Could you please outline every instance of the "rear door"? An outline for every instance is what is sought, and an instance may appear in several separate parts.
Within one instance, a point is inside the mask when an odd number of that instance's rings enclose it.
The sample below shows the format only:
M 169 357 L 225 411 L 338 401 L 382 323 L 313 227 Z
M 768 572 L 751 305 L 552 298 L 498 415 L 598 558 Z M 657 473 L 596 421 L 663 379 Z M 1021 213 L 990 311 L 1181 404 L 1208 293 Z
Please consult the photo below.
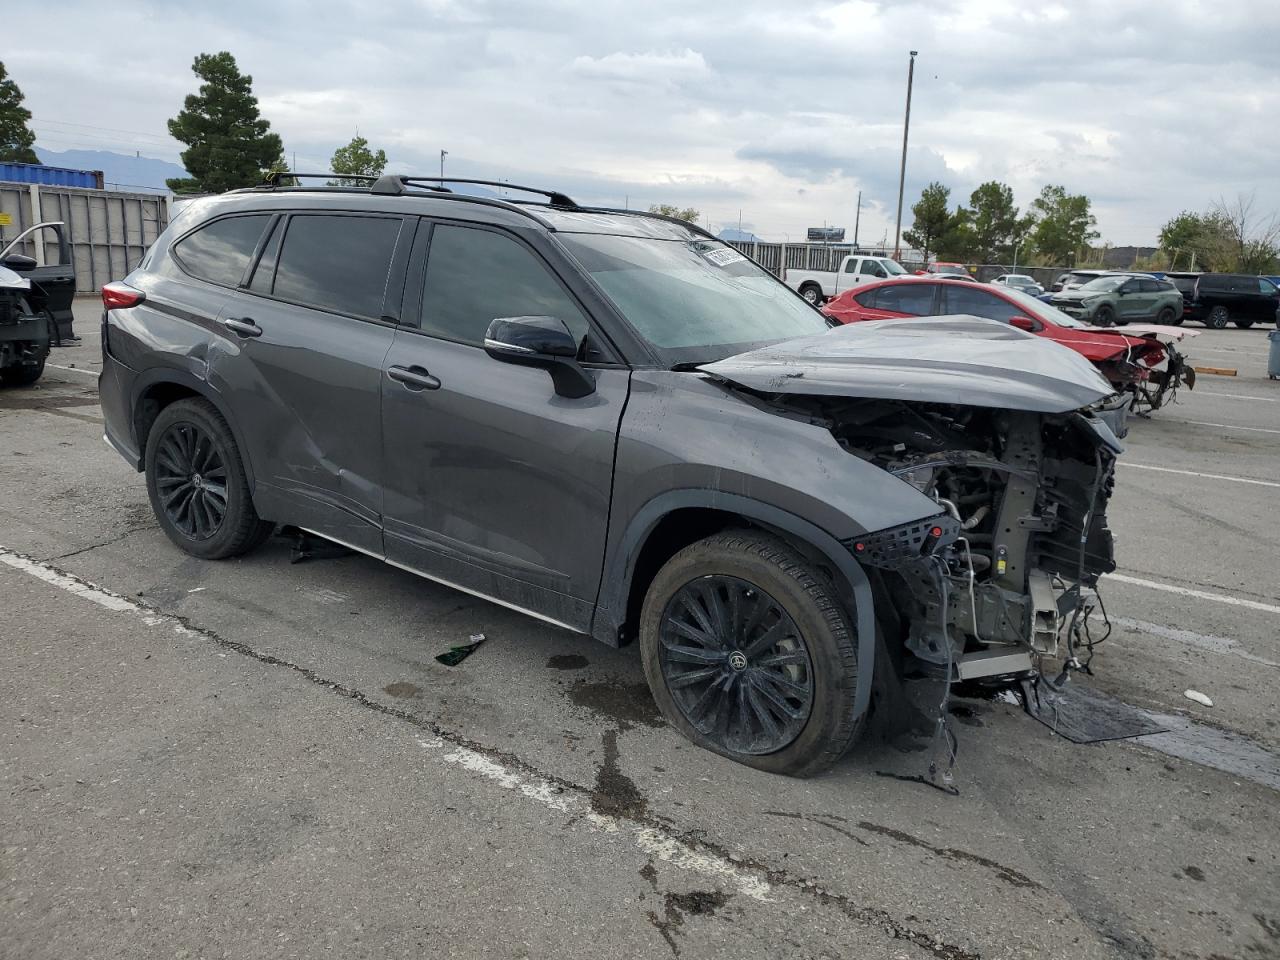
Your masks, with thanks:
M 261 256 L 248 281 L 223 302 L 210 352 L 209 380 L 229 404 L 242 432 L 255 476 L 255 502 L 260 514 L 278 522 L 298 525 L 381 557 L 382 461 L 380 390 L 384 362 L 394 337 L 402 278 L 416 221 L 398 216 L 358 213 L 308 212 L 276 217 L 261 248 Z M 389 289 L 394 305 L 386 307 Z
M 426 221 L 419 229 L 405 291 L 405 320 L 386 359 L 382 388 L 386 472 L 385 541 L 387 558 L 449 584 L 578 630 L 586 631 L 601 578 L 617 431 L 629 388 L 630 369 L 609 361 L 588 364 L 597 387 L 592 394 L 575 400 L 557 395 L 548 371 L 496 361 L 482 349 L 488 324 L 497 317 L 528 315 L 556 316 L 587 343 L 581 356 L 589 356 L 597 335 L 585 309 L 542 254 L 522 235 L 482 225 Z

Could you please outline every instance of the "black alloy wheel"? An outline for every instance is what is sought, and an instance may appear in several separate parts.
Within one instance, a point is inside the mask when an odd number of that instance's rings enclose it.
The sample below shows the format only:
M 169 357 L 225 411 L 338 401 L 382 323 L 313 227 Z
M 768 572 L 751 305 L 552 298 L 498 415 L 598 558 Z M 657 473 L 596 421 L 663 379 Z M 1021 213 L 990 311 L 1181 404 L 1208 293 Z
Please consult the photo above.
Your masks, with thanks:
M 814 698 L 813 668 L 808 649 L 794 620 L 776 599 L 753 584 L 735 576 L 702 576 L 685 584 L 672 596 L 664 610 L 660 630 L 660 666 L 670 694 L 683 716 L 697 731 L 735 753 L 751 755 L 773 754 L 794 742 L 810 719 Z
M 227 512 L 228 500 L 226 466 L 213 438 L 195 423 L 180 421 L 169 425 L 157 440 L 155 482 L 161 505 L 169 522 L 185 536 L 194 540 L 206 540 L 214 536 L 221 527 Z

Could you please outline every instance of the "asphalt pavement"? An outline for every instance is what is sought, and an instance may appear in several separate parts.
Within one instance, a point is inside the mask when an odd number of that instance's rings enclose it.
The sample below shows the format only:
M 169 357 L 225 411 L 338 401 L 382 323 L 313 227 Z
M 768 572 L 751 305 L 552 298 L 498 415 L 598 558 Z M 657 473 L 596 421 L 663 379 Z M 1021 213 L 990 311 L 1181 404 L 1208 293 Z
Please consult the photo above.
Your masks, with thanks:
M 239 560 L 211 564 L 180 554 L 156 528 L 142 480 L 101 439 L 95 304 L 76 305 L 83 346 L 56 351 L 39 385 L 0 391 L 0 717 L 0 958 L 135 957 L 529 957 L 1178 958 L 1280 958 L 1280 594 L 1275 503 L 1280 492 L 1280 383 L 1266 380 L 1266 330 L 1204 331 L 1184 348 L 1197 364 L 1238 369 L 1238 377 L 1205 376 L 1172 407 L 1133 423 L 1110 514 L 1121 566 L 1102 586 L 1114 630 L 1082 683 L 1169 720 L 1172 734 L 1089 745 L 1070 744 L 1009 702 L 960 698 L 952 713 L 960 739 L 955 796 L 922 784 L 928 749 L 869 743 L 817 780 L 789 780 L 752 771 L 694 748 L 663 723 L 645 686 L 636 649 L 614 650 L 356 555 L 294 564 L 282 538 Z M 479 632 L 488 640 L 456 668 L 433 657 Z M 1208 695 L 1212 708 L 1186 699 L 1188 688 Z

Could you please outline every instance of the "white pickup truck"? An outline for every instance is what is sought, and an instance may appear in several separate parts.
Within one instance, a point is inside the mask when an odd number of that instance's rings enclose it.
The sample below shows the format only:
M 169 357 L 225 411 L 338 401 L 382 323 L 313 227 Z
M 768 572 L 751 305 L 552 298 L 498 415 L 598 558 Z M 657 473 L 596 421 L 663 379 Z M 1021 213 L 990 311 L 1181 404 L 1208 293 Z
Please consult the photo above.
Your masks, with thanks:
M 787 285 L 798 292 L 810 303 L 819 304 L 856 285 L 896 276 L 904 275 L 908 272 L 892 258 L 856 254 L 844 257 L 838 271 L 820 271 L 785 269 L 782 278 Z

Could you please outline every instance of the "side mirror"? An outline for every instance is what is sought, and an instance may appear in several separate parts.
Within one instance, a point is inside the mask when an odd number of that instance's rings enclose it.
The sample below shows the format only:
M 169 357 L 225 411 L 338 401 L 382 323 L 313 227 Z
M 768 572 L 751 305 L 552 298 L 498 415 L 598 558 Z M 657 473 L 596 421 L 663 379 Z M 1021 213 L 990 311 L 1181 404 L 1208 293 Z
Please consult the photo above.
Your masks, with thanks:
M 494 318 L 488 327 L 484 343 L 485 352 L 495 360 L 517 365 L 539 367 L 550 371 L 557 395 L 571 398 L 581 398 L 595 392 L 595 381 L 576 361 L 579 345 L 563 320 L 548 316 L 522 316 L 516 317 Z
M 1027 332 L 1035 333 L 1039 329 L 1035 320 L 1025 316 L 1014 316 L 1009 321 L 1011 325 Z
M 17 272 L 28 271 L 37 268 L 38 264 L 34 258 L 22 254 L 12 253 L 5 257 L 0 263 L 1 265 Z

